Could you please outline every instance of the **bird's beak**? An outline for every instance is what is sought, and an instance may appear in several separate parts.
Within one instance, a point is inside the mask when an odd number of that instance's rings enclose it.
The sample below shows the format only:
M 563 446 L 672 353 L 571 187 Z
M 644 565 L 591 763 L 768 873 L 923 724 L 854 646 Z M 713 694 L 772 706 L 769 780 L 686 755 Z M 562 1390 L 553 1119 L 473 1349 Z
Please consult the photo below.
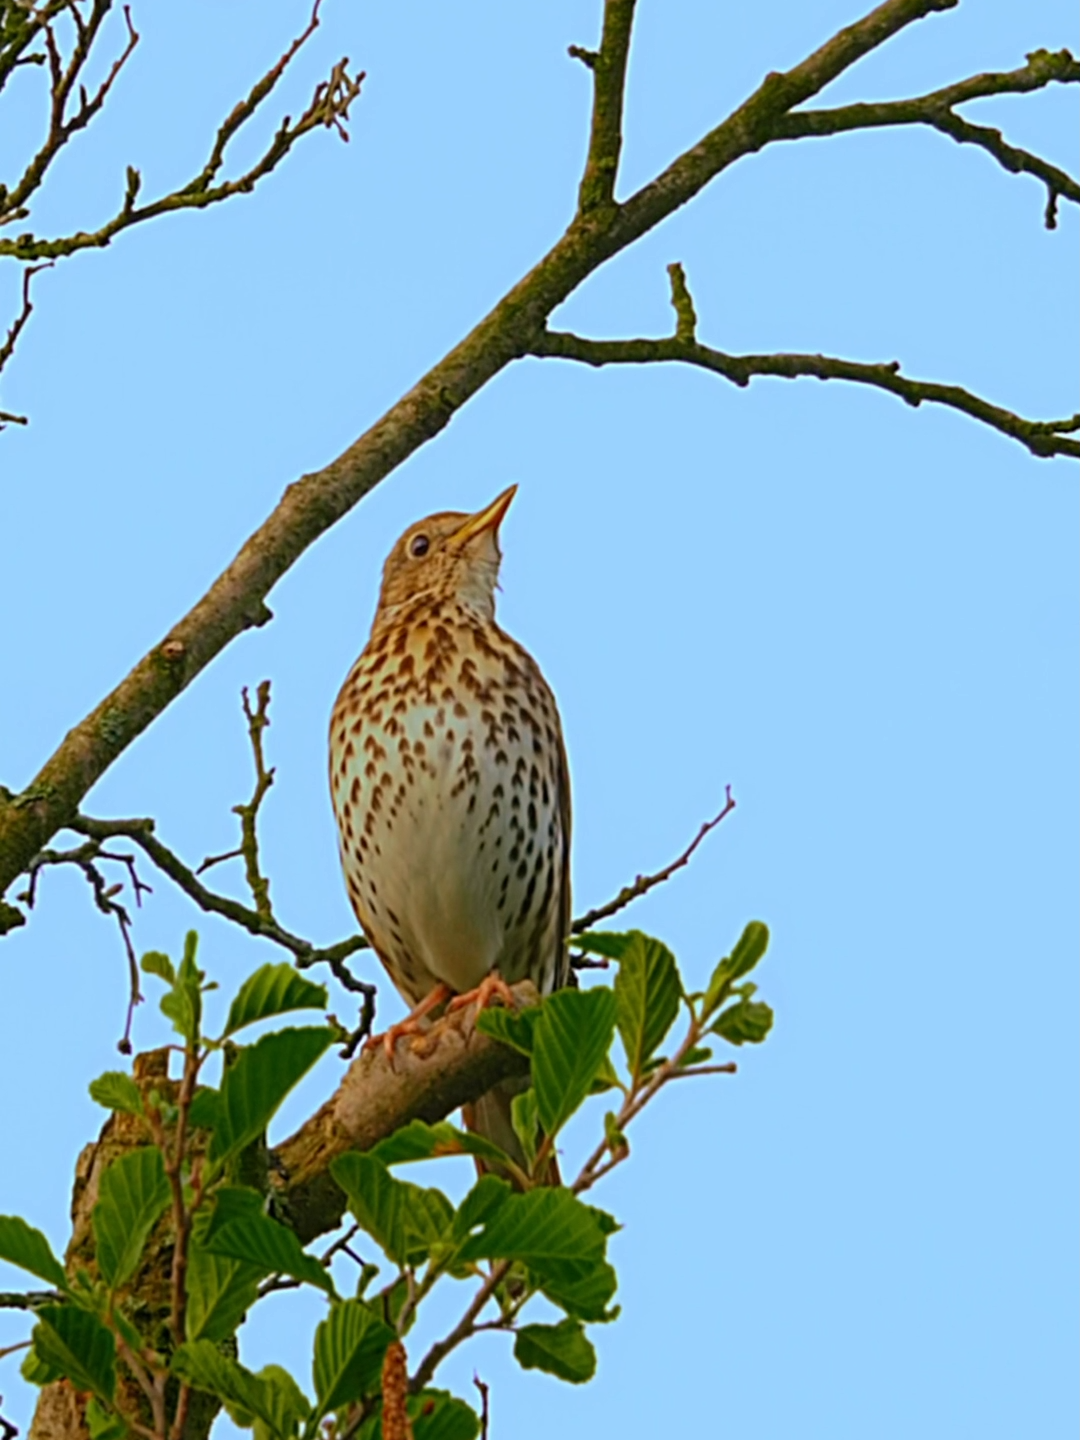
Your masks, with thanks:
M 453 535 L 452 540 L 457 544 L 464 544 L 485 531 L 497 531 L 516 493 L 517 485 L 513 484 L 484 509 L 469 517 Z

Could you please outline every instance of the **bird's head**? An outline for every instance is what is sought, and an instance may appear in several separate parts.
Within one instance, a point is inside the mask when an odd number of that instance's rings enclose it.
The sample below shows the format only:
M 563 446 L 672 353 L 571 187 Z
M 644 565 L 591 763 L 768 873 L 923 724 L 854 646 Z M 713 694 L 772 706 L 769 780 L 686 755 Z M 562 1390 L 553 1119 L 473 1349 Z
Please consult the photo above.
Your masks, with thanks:
M 485 508 L 474 514 L 443 511 L 411 525 L 396 543 L 385 562 L 377 618 L 390 617 L 404 605 L 423 596 L 432 600 L 453 600 L 487 620 L 494 618 L 494 595 L 501 557 L 498 541 L 498 530 L 518 487 L 513 484 Z

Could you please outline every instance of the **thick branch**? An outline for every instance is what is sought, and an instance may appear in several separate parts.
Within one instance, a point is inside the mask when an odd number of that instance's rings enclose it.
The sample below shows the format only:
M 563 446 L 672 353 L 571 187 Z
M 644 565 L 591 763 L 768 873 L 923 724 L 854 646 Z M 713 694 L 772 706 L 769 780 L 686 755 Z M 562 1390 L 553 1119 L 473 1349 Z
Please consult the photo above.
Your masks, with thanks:
M 573 47 L 572 53 L 586 61 L 594 76 L 594 95 L 589 150 L 579 194 L 579 214 L 612 205 L 622 143 L 622 121 L 627 64 L 636 0 L 605 0 L 601 47 L 597 53 L 585 52 Z
M 864 363 L 816 354 L 731 355 L 677 335 L 661 339 L 593 340 L 568 333 L 546 332 L 533 347 L 533 355 L 579 361 L 597 367 L 609 364 L 642 364 L 663 361 L 678 361 L 706 369 L 740 386 L 747 386 L 753 377 L 840 379 L 888 390 L 915 408 L 925 401 L 945 405 L 977 420 L 1022 443 L 1035 457 L 1062 455 L 1080 458 L 1080 442 L 1067 437 L 1080 428 L 1080 414 L 1057 421 L 1030 421 L 957 386 L 912 379 L 901 374 L 899 362 Z
M 433 1123 L 482 1094 L 501 1079 L 528 1073 L 528 1059 L 474 1030 L 477 1010 L 474 1004 L 448 1014 L 410 1044 L 398 1042 L 392 1066 L 380 1045 L 372 1048 L 353 1061 L 333 1097 L 294 1135 L 277 1147 L 271 1157 L 269 1172 L 279 1211 L 305 1243 L 337 1226 L 345 1209 L 344 1196 L 328 1172 L 331 1160 L 350 1149 L 367 1149 L 416 1117 Z M 518 1007 L 539 1003 L 536 989 L 527 980 L 512 988 Z
M 577 216 L 553 248 L 444 359 L 334 462 L 292 484 L 276 508 L 193 609 L 66 738 L 23 794 L 8 800 L 0 792 L 0 894 L 58 828 L 74 815 L 82 797 L 118 756 L 227 644 L 246 628 L 271 618 L 264 597 L 304 550 L 405 459 L 442 430 L 457 410 L 511 361 L 542 346 L 547 316 L 596 268 L 685 203 L 725 167 L 769 142 L 781 117 L 907 25 L 935 11 L 951 9 L 958 0 L 889 0 L 841 32 L 787 74 L 772 74 L 741 107 L 624 204 Z
M 1080 184 L 1066 172 L 1028 151 L 1010 145 L 996 128 L 977 125 L 957 114 L 954 107 L 969 100 L 1005 94 L 1028 93 L 1054 83 L 1080 83 L 1080 65 L 1067 49 L 1054 53 L 1043 50 L 1029 54 L 1026 65 L 1012 72 L 985 72 L 919 97 L 892 102 L 860 103 L 832 109 L 818 109 L 786 115 L 778 120 L 773 133 L 775 139 L 795 139 L 813 136 L 828 136 L 855 130 L 897 125 L 926 124 L 950 136 L 958 142 L 979 145 L 1010 173 L 1028 173 L 1043 182 L 1050 198 L 1046 214 L 1048 228 L 1055 228 L 1057 196 L 1080 204 Z

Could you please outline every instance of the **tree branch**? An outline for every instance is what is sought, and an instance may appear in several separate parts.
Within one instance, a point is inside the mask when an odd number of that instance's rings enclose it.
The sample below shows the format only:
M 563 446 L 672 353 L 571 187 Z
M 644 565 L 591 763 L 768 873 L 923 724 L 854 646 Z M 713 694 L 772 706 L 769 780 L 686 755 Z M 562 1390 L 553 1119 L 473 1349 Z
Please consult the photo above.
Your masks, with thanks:
M 605 0 L 600 52 L 588 52 L 572 46 L 570 53 L 585 62 L 593 74 L 594 94 L 589 149 L 579 193 L 579 215 L 612 206 L 622 143 L 622 120 L 627 64 L 636 0 Z
M 319 83 L 305 112 L 294 122 L 286 116 L 261 157 L 239 177 L 212 183 L 223 163 L 228 144 L 268 97 L 294 57 L 317 28 L 320 0 L 315 0 L 308 26 L 238 105 L 220 128 L 205 166 L 188 184 L 143 206 L 136 205 L 141 183 L 140 173 L 129 165 L 123 203 L 117 213 L 99 229 L 51 239 L 37 239 L 31 232 L 0 242 L 0 254 L 23 261 L 60 258 L 86 248 L 107 246 L 114 236 L 133 225 L 176 210 L 201 208 L 254 189 L 258 181 L 273 171 L 298 140 L 318 126 L 333 127 L 344 140 L 349 139 L 345 127 L 350 106 L 358 96 L 365 75 L 349 76 L 347 57 L 334 66 L 327 80 Z M 0 197 L 0 224 L 26 214 L 24 202 L 38 187 L 52 159 L 73 132 L 86 124 L 103 102 L 109 87 L 139 37 L 132 31 L 128 47 L 98 91 L 70 121 L 63 118 L 70 82 L 53 67 L 53 119 L 49 137 L 15 189 Z M 109 8 L 110 0 L 95 0 L 95 11 Z
M 1018 441 L 1039 458 L 1061 455 L 1080 458 L 1080 442 L 1067 437 L 1080 428 L 1080 413 L 1057 421 L 1029 421 L 958 386 L 911 379 L 900 374 L 900 362 L 864 363 L 816 354 L 733 355 L 700 344 L 696 338 L 696 317 L 681 265 L 668 266 L 677 326 L 674 335 L 657 339 L 594 340 L 571 333 L 545 331 L 530 351 L 536 357 L 569 359 L 598 367 L 609 364 L 645 364 L 672 360 L 704 368 L 744 388 L 753 377 L 841 379 L 885 389 L 915 408 L 927 401 L 951 407 Z
M 479 1097 L 500 1080 L 528 1073 L 529 1059 L 475 1030 L 476 1005 L 470 1005 L 443 1016 L 426 1033 L 396 1047 L 392 1064 L 380 1045 L 364 1051 L 350 1066 L 333 1097 L 292 1136 L 271 1152 L 269 1174 L 276 1212 L 295 1229 L 303 1244 L 337 1227 L 345 1210 L 345 1197 L 329 1173 L 330 1162 L 348 1149 L 366 1150 L 416 1117 L 434 1123 L 462 1105 Z M 537 1004 L 539 997 L 531 983 L 525 980 L 512 988 L 518 1008 Z
M 298 557 L 402 462 L 443 429 L 458 409 L 510 362 L 526 354 L 559 353 L 545 330 L 548 315 L 595 269 L 684 204 L 723 169 L 773 139 L 780 119 L 897 32 L 931 13 L 953 8 L 958 0 L 887 0 L 787 73 L 770 75 L 747 101 L 629 200 L 577 216 L 550 251 L 473 330 L 336 460 L 290 485 L 281 501 L 204 596 L 85 719 L 73 727 L 25 791 L 15 798 L 0 793 L 0 894 L 56 830 L 73 817 L 83 796 L 119 755 L 239 633 L 271 618 L 264 597 Z M 1058 437 L 1062 425 L 1033 425 L 950 387 L 928 387 L 897 378 L 871 379 L 870 368 L 808 357 L 720 357 L 745 382 L 751 373 L 819 373 L 827 366 L 848 366 L 847 377 L 895 388 L 917 386 L 903 398 L 944 400 L 1037 447 L 1033 453 L 1072 453 Z M 0 928 L 17 922 L 0 908 Z M 654 353 L 642 358 L 686 358 L 682 355 Z M 677 342 L 652 340 L 644 345 L 668 347 Z
M 1029 173 L 1047 186 L 1048 200 L 1045 216 L 1047 228 L 1055 229 L 1057 200 L 1059 196 L 1080 204 L 1080 184 L 1066 172 L 1028 151 L 1009 145 L 996 128 L 976 125 L 956 113 L 955 106 L 970 100 L 1005 94 L 1029 93 L 1055 83 L 1080 83 L 1080 65 L 1066 48 L 1054 53 L 1043 50 L 1030 53 L 1026 64 L 1012 72 L 985 72 L 919 97 L 898 101 L 854 104 L 842 107 L 797 112 L 780 118 L 774 127 L 773 138 L 782 139 L 828 136 L 856 130 L 899 125 L 926 124 L 962 143 L 979 145 L 1010 173 Z

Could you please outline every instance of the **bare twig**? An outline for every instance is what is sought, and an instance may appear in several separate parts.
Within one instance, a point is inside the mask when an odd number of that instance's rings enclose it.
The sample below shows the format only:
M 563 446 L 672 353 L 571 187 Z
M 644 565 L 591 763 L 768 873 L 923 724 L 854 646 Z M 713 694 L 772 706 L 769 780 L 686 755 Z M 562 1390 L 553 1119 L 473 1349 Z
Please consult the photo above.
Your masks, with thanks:
M 19 1433 L 18 1427 L 9 1422 L 0 1413 L 0 1440 L 15 1440 Z M 0 1395 L 0 1406 L 3 1402 L 3 1397 Z
M 721 823 L 736 806 L 729 784 L 725 789 L 726 798 L 724 808 L 709 821 L 703 823 L 693 840 L 680 855 L 661 870 L 650 875 L 639 875 L 632 884 L 624 887 L 615 898 L 601 906 L 591 910 L 571 923 L 571 935 L 587 931 L 598 922 L 609 918 L 655 887 L 665 882 L 678 870 L 688 864 L 694 853 L 708 834 Z M 579 964 L 576 968 L 591 968 Z
M 25 261 L 66 256 L 87 248 L 107 246 L 117 234 L 131 226 L 176 210 L 202 208 L 239 194 L 251 192 L 262 178 L 270 174 L 303 136 L 320 127 L 330 128 L 347 141 L 346 125 L 351 104 L 358 98 L 365 74 L 349 75 L 347 58 L 343 58 L 315 88 L 309 105 L 296 121 L 286 115 L 261 157 L 244 172 L 232 179 L 217 180 L 229 143 L 269 96 L 295 56 L 318 27 L 319 0 L 315 2 L 307 27 L 234 109 L 219 130 L 205 165 L 192 180 L 170 193 L 140 207 L 136 202 L 142 181 L 138 171 L 129 166 L 124 199 L 118 212 L 98 230 L 42 240 L 27 232 L 11 240 L 0 240 L 0 253 Z M 60 139 L 51 147 L 48 140 L 10 196 L 21 204 L 37 188 L 57 149 L 100 108 L 120 66 L 125 62 L 138 37 L 131 30 L 128 47 L 99 91 L 69 122 L 58 122 Z M 55 115 L 58 93 L 75 63 L 74 56 L 58 87 L 54 65 L 53 97 Z M 94 11 L 107 10 L 112 0 L 94 0 Z M 87 23 L 88 40 L 79 40 L 87 49 L 93 38 Z
M 774 139 L 796 139 L 811 136 L 830 136 L 850 131 L 898 125 L 925 124 L 960 142 L 980 146 L 1010 173 L 1028 173 L 1047 186 L 1046 226 L 1055 229 L 1058 196 L 1080 204 L 1080 185 L 1071 175 L 1031 152 L 1008 144 L 998 129 L 977 125 L 957 114 L 955 107 L 973 99 L 1030 92 L 1055 83 L 1080 83 L 1080 64 L 1066 48 L 1058 52 L 1036 51 L 1028 55 L 1026 64 L 1013 71 L 982 73 L 919 97 L 897 101 L 854 104 L 837 108 L 799 111 L 780 118 L 772 131 Z
M 252 708 L 247 687 L 242 688 L 242 704 L 248 727 L 256 774 L 255 788 L 251 800 L 232 807 L 241 820 L 241 842 L 238 848 L 220 855 L 207 857 L 198 868 L 196 875 L 227 859 L 241 857 L 245 860 L 246 879 L 254 901 L 256 914 L 265 922 L 275 923 L 269 895 L 269 879 L 262 874 L 259 861 L 257 823 L 259 809 L 274 780 L 275 770 L 265 766 L 262 738 L 263 732 L 270 724 L 269 709 L 271 682 L 265 679 L 258 685 L 256 707 Z
M 841 379 L 886 390 L 915 408 L 925 402 L 945 405 L 983 423 L 1024 445 L 1034 456 L 1045 458 L 1057 455 L 1080 457 L 1080 443 L 1067 437 L 1080 427 L 1080 413 L 1055 421 L 1029 421 L 960 387 L 912 379 L 900 374 L 900 362 L 862 363 L 816 354 L 731 355 L 701 344 L 696 340 L 696 315 L 681 265 L 668 266 L 677 325 L 674 335 L 657 339 L 595 340 L 564 332 L 545 331 L 530 348 L 532 355 L 572 360 L 598 367 L 610 364 L 638 364 L 672 361 L 699 366 L 743 388 L 755 377 Z
M 475 1332 L 477 1319 L 510 1269 L 512 1262 L 507 1259 L 495 1263 L 460 1320 L 443 1339 L 434 1343 L 426 1354 L 409 1382 L 409 1393 L 418 1394 L 430 1382 L 442 1360 Z
M 52 262 L 45 264 L 26 267 L 23 273 L 21 305 L 20 312 L 12 323 L 4 340 L 0 347 L 0 372 L 4 369 L 14 350 L 16 344 L 33 311 L 33 304 L 31 298 L 31 281 L 36 274 L 50 266 Z M 0 428 L 10 423 L 27 424 L 29 418 L 0 410 Z
M 137 906 L 141 906 L 143 892 L 150 893 L 151 887 L 138 878 L 133 856 L 105 851 L 97 839 L 92 838 L 81 846 L 65 851 L 43 849 L 31 862 L 28 868 L 28 888 L 15 897 L 33 909 L 36 899 L 38 881 L 43 868 L 71 863 L 80 869 L 90 884 L 97 907 L 102 913 L 117 919 L 125 950 L 129 974 L 129 997 L 124 1032 L 117 1049 L 124 1054 L 131 1054 L 130 1033 L 134 1008 L 143 998 L 140 991 L 138 962 L 131 935 L 131 919 L 128 910 L 115 898 L 122 888 L 122 883 L 109 885 L 96 862 L 103 861 L 119 863 L 126 866 Z
M 489 1385 L 480 1379 L 479 1375 L 474 1373 L 473 1382 L 481 1397 L 481 1414 L 480 1418 L 481 1424 L 479 1440 L 488 1440 L 489 1430 L 489 1401 L 490 1389 Z

